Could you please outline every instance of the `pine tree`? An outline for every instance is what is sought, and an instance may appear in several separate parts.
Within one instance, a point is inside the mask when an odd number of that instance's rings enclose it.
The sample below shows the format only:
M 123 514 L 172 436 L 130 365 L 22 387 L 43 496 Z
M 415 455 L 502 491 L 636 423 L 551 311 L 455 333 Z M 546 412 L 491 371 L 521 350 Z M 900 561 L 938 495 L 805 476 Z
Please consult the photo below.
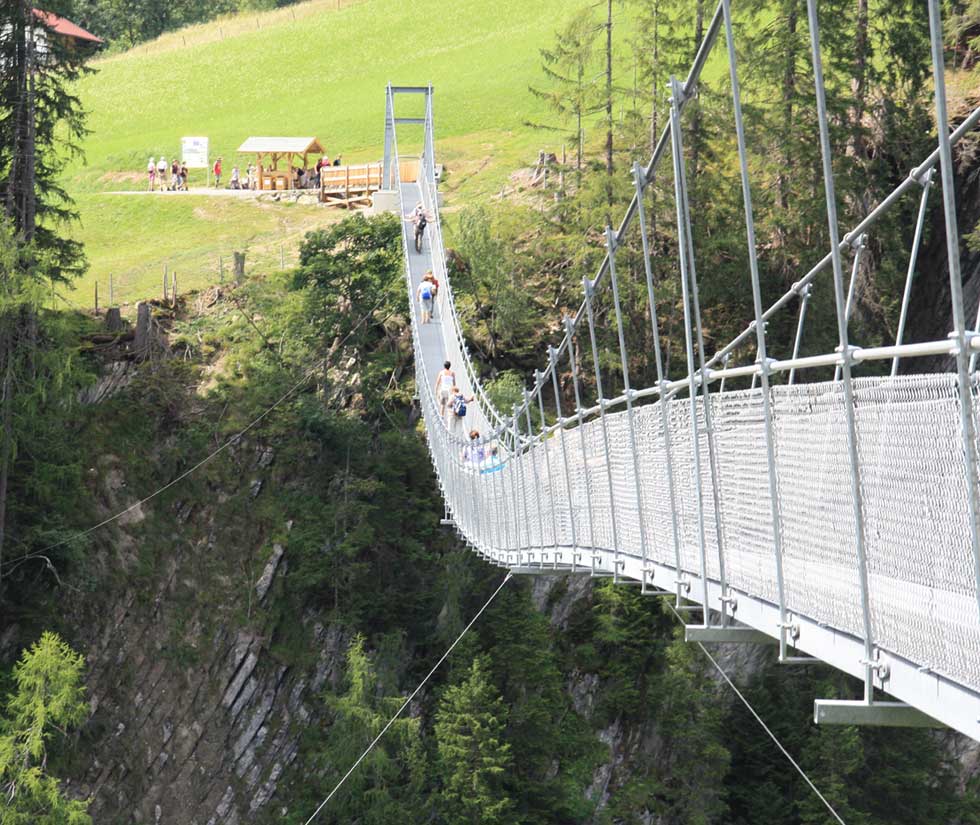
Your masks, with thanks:
M 419 720 L 411 718 L 400 718 L 394 722 L 386 735 L 361 763 L 322 815 L 323 822 L 346 823 L 356 821 L 364 825 L 389 825 L 393 822 L 421 821 L 421 804 L 420 791 L 427 768 L 424 751 L 419 750 Z M 335 718 L 325 734 L 325 746 L 320 757 L 326 772 L 326 785 L 331 786 L 343 776 L 403 702 L 402 698 L 384 695 L 379 688 L 377 672 L 366 650 L 364 637 L 358 634 L 351 642 L 347 655 L 346 688 L 342 695 L 326 694 L 325 699 Z
M 540 50 L 543 72 L 550 83 L 550 88 L 529 87 L 530 92 L 536 97 L 545 101 L 558 119 L 558 125 L 533 123 L 528 125 L 555 131 L 571 129 L 566 135 L 575 147 L 576 180 L 580 185 L 584 158 L 585 124 L 588 118 L 600 110 L 596 83 L 594 57 L 595 44 L 599 29 L 594 19 L 591 7 L 585 7 L 574 14 L 564 28 L 557 33 L 553 47 Z
M 90 825 L 86 801 L 70 800 L 62 795 L 56 778 L 47 773 L 48 745 L 56 735 L 62 736 L 83 721 L 87 713 L 82 676 L 84 659 L 53 633 L 46 631 L 30 650 L 24 652 L 13 673 L 16 690 L 7 702 L 6 715 L 0 724 L 0 825 Z
M 510 822 L 513 803 L 505 791 L 503 780 L 511 766 L 510 746 L 502 739 L 508 714 L 501 698 L 489 679 L 486 660 L 479 656 L 474 661 L 465 680 L 447 689 L 436 711 L 434 727 L 441 780 L 440 805 L 443 820 L 449 825 L 493 825 Z
M 77 81 L 90 70 L 85 67 L 93 49 L 73 44 L 51 33 L 26 0 L 0 5 L 0 200 L 19 237 L 34 242 L 39 253 L 51 262 L 44 272 L 54 280 L 63 282 L 84 271 L 85 263 L 81 245 L 63 234 L 65 224 L 76 217 L 73 205 L 59 178 L 66 158 L 79 154 L 79 142 L 85 134 L 84 112 L 75 91 Z M 45 10 L 59 14 L 70 14 L 71 2 L 47 2 Z

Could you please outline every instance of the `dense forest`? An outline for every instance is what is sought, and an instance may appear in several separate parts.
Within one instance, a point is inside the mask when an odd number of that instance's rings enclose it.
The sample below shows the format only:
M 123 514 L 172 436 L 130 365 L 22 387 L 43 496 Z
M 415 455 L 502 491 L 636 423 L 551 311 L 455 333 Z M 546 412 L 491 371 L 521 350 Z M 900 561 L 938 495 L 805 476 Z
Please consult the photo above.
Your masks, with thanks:
M 72 84 L 87 67 L 79 53 L 58 50 L 39 70 L 23 46 L 27 5 L 13 2 L 0 14 L 0 179 L 0 431 L 0 825 L 176 822 L 303 823 L 502 579 L 439 524 L 444 512 L 418 423 L 398 219 L 352 216 L 306 236 L 297 266 L 153 306 L 153 334 L 142 348 L 89 313 L 50 310 L 48 292 L 84 268 L 84 251 L 72 243 L 71 200 L 58 175 L 86 126 Z M 319 817 L 323 823 L 575 823 L 689 825 L 821 825 L 834 821 L 659 600 L 605 581 L 571 577 L 509 582 L 441 672 Z M 496 400 L 511 404 L 558 332 L 558 313 L 578 306 L 582 281 L 603 254 L 601 229 L 621 215 L 631 195 L 630 166 L 646 162 L 666 121 L 668 79 L 684 76 L 714 10 L 705 0 L 613 0 L 568 11 L 526 92 L 547 99 L 554 118 L 536 126 L 571 146 L 559 191 L 527 192 L 459 209 L 451 218 L 453 279 L 474 353 Z M 852 697 L 861 686 L 823 666 L 779 667 L 771 650 L 720 652 L 751 703 L 849 825 L 980 824 L 980 775 L 969 743 L 948 732 L 820 727 L 810 724 L 813 697 Z M 935 141 L 924 5 L 913 0 L 823 0 L 825 64 L 842 224 L 851 226 L 927 156 Z M 804 2 L 748 0 L 737 5 L 764 292 L 770 299 L 790 286 L 827 247 Z M 751 318 L 730 99 L 725 72 L 707 72 L 684 116 L 707 347 L 712 353 Z M 914 204 L 892 213 L 876 230 L 860 273 L 852 331 L 864 345 L 892 340 Z M 240 4 L 75 1 L 52 8 L 125 45 L 237 8 Z M 681 323 L 671 176 L 656 178 L 649 215 L 670 374 L 684 370 L 671 328 Z M 980 103 L 980 81 L 973 75 L 980 4 L 949 3 L 948 72 L 958 81 L 954 120 Z M 633 353 L 652 350 L 637 238 L 623 249 L 624 301 Z M 806 348 L 828 349 L 834 335 L 832 296 L 825 287 L 813 296 Z M 965 192 L 977 173 L 975 137 L 956 155 Z M 603 363 L 617 363 L 611 323 L 599 323 Z M 784 321 L 769 330 L 776 349 L 791 346 L 793 327 Z M 940 244 L 941 216 L 928 225 L 924 261 Z M 637 384 L 653 381 L 652 364 L 638 357 L 631 367 Z M 969 193 L 961 209 L 975 224 L 980 203 Z M 936 289 L 943 272 L 925 272 L 919 290 Z

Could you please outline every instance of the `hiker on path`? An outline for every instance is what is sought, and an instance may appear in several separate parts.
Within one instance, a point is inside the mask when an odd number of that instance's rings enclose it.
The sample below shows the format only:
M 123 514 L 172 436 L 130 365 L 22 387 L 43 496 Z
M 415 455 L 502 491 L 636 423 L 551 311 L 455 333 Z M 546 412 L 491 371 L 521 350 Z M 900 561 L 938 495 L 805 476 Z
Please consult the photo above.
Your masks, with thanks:
M 179 187 L 181 191 L 188 191 L 188 186 L 189 170 L 186 162 L 181 162 L 180 167 L 180 174 Z
M 452 390 L 456 385 L 456 377 L 454 372 L 451 368 L 451 362 L 447 360 L 443 363 L 443 368 L 437 375 L 434 389 L 436 398 L 439 405 L 440 414 L 444 419 L 446 416 Z
M 220 188 L 220 182 L 222 171 L 222 158 L 219 156 L 213 164 L 212 170 L 215 180 L 215 189 Z
M 433 287 L 433 303 L 432 320 L 436 320 L 435 318 L 439 292 L 440 290 L 440 282 L 435 277 L 431 269 L 423 275 L 423 280 L 429 281 Z
M 157 163 L 157 182 L 161 192 L 166 187 L 167 163 L 164 156 L 161 155 Z
M 420 323 L 425 324 L 431 322 L 434 293 L 434 289 L 431 282 L 423 279 L 419 284 L 416 291 L 420 309 Z
M 240 176 L 240 172 L 239 167 L 236 165 L 232 167 L 230 182 L 230 189 L 237 190 L 241 189 Z
M 171 173 L 170 184 L 169 188 L 173 191 L 179 191 L 180 187 L 180 165 L 177 159 L 173 158 L 171 162 L 170 171 Z
M 247 168 L 247 178 L 246 182 L 248 190 L 252 190 L 256 188 L 256 166 L 250 162 Z
M 154 191 L 156 182 L 156 166 L 154 158 L 150 157 L 147 167 L 148 183 L 148 191 Z
M 467 410 L 467 404 L 473 402 L 474 398 L 472 394 L 468 399 L 456 385 L 451 390 L 450 415 L 450 421 L 449 428 L 452 434 L 461 434 Z
M 415 225 L 415 246 L 416 252 L 420 254 L 422 250 L 422 244 L 424 236 L 424 231 L 431 218 L 424 208 L 424 204 L 420 201 L 412 212 L 404 216 L 405 220 Z

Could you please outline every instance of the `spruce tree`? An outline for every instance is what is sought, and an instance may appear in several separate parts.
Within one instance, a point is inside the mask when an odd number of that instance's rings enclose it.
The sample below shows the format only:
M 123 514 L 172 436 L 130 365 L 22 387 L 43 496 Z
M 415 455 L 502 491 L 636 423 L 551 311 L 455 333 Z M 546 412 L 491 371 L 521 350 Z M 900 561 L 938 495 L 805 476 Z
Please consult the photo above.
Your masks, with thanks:
M 80 153 L 79 142 L 86 133 L 83 109 L 75 91 L 77 81 L 90 70 L 85 67 L 94 50 L 53 34 L 28 0 L 18 0 L 0 6 L 0 200 L 19 237 L 35 243 L 38 253 L 50 262 L 43 272 L 55 281 L 65 282 L 84 270 L 85 262 L 81 244 L 64 234 L 65 224 L 77 216 L 73 204 L 59 178 L 66 159 Z M 47 12 L 70 16 L 72 3 L 56 0 L 44 6 Z
M 534 127 L 563 132 L 574 147 L 576 179 L 580 185 L 585 154 L 585 126 L 590 116 L 599 111 L 601 101 L 596 82 L 595 45 L 599 30 L 591 8 L 587 6 L 572 15 L 567 24 L 556 34 L 554 46 L 540 49 L 542 60 L 541 68 L 550 86 L 544 88 L 529 86 L 531 94 L 546 102 L 556 117 L 557 124 L 530 123 Z
M 442 819 L 449 825 L 494 825 L 511 822 L 513 803 L 506 792 L 503 781 L 511 765 L 510 746 L 503 739 L 507 716 L 507 711 L 500 696 L 489 679 L 486 660 L 479 656 L 474 661 L 465 680 L 447 689 L 436 711 L 434 727 L 442 788 L 439 796 Z
M 389 825 L 393 822 L 413 822 L 421 819 L 420 791 L 426 771 L 425 753 L 418 748 L 419 720 L 401 717 L 393 723 L 386 735 L 361 763 L 322 815 L 323 823 L 359 822 L 363 825 Z M 347 655 L 346 685 L 343 694 L 325 694 L 326 704 L 333 713 L 333 722 L 324 734 L 325 746 L 318 758 L 325 772 L 325 785 L 331 787 L 344 775 L 404 701 L 401 697 L 384 695 L 380 688 L 377 672 L 366 650 L 364 637 L 358 634 L 351 642 Z

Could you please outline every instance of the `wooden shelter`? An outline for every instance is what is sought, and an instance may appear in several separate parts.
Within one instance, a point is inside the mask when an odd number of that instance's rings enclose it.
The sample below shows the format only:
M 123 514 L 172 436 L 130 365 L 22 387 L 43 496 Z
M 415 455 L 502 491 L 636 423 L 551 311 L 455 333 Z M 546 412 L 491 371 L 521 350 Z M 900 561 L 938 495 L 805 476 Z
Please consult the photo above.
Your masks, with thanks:
M 259 190 L 287 190 L 293 188 L 293 168 L 298 167 L 308 171 L 311 167 L 310 156 L 314 156 L 313 166 L 324 152 L 323 147 L 315 137 L 249 137 L 238 149 L 239 154 L 256 154 L 258 186 Z M 286 160 L 285 168 L 280 169 L 279 162 Z

